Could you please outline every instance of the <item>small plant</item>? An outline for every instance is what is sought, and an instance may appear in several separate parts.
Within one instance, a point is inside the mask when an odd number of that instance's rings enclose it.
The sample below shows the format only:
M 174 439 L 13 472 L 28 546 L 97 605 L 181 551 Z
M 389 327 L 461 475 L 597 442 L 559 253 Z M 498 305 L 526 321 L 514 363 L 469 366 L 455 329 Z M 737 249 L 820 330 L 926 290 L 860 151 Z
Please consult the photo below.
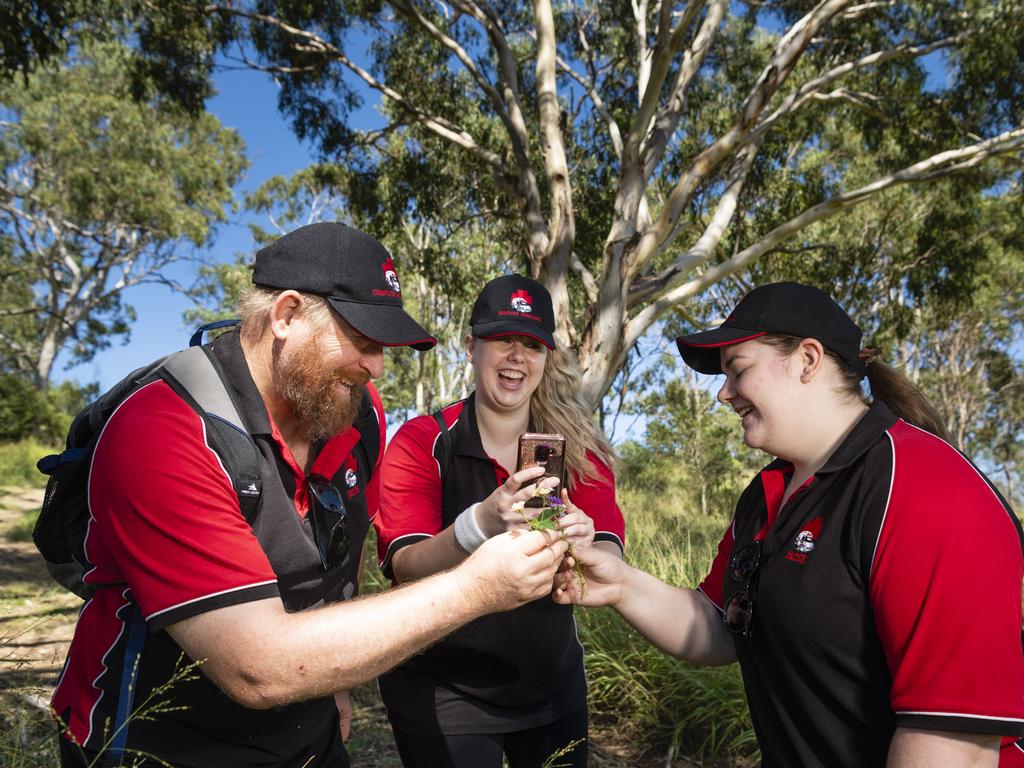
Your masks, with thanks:
M 546 759 L 541 768 L 569 768 L 570 763 L 555 762 L 570 754 L 574 749 L 585 741 L 584 739 L 576 739 L 571 741 L 553 753 Z
M 536 516 L 530 517 L 526 515 L 524 502 L 517 502 L 512 506 L 519 511 L 527 525 L 534 530 L 553 530 L 558 532 L 567 545 L 567 556 L 573 560 L 572 570 L 582 594 L 585 588 L 586 579 L 583 567 L 575 560 L 572 542 L 568 538 L 560 526 L 560 519 L 566 515 L 566 507 L 561 499 L 542 486 L 538 486 L 534 492 L 534 498 L 543 498 L 544 504 Z

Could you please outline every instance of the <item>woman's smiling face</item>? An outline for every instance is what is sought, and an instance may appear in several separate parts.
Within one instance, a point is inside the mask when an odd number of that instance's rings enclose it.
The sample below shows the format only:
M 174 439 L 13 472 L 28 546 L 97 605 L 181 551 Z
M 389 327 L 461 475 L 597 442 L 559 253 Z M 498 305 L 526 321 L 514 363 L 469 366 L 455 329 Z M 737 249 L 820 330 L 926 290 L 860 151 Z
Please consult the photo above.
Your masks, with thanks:
M 468 348 L 476 376 L 477 399 L 495 410 L 515 410 L 522 407 L 528 407 L 530 398 L 539 384 L 542 377 L 548 350 L 540 341 L 526 335 L 511 335 L 490 339 L 470 338 Z
M 744 432 L 743 438 L 748 447 L 760 449 L 772 455 L 787 458 L 787 446 L 799 438 L 794 432 L 799 431 L 801 400 L 799 354 L 785 356 L 776 348 L 755 339 L 726 347 L 721 350 L 722 369 L 726 378 L 717 395 L 719 401 L 729 405 L 741 418 Z

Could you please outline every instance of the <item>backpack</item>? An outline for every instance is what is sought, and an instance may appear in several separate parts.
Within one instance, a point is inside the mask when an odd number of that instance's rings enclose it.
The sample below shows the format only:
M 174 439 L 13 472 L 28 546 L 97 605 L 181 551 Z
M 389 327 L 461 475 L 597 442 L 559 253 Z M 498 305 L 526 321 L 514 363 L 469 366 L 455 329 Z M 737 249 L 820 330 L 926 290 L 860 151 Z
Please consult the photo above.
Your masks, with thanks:
M 84 599 L 88 599 L 99 585 L 84 583 L 84 576 L 91 569 L 84 548 L 90 514 L 88 504 L 88 479 L 93 453 L 105 425 L 118 406 L 130 395 L 143 386 L 157 380 L 164 380 L 203 420 L 210 445 L 220 458 L 236 492 L 243 515 L 250 522 L 258 509 L 262 490 L 256 446 L 244 426 L 219 374 L 219 366 L 208 349 L 200 346 L 203 331 L 239 322 L 223 321 L 200 328 L 190 341 L 191 347 L 155 361 L 132 372 L 76 415 L 69 430 L 64 451 L 44 457 L 37 462 L 38 471 L 49 476 L 41 510 L 33 531 L 33 539 L 54 581 Z

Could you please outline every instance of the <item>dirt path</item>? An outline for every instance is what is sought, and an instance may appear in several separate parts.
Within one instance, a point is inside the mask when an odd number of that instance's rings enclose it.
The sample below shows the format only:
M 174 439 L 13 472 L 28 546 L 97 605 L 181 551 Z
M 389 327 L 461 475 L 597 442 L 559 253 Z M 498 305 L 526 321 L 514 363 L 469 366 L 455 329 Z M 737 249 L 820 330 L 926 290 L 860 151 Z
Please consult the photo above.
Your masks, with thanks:
M 43 491 L 0 487 L 0 758 L 16 750 L 21 761 L 12 765 L 51 766 L 59 764 L 53 749 L 53 726 L 49 717 L 48 702 L 65 657 L 81 601 L 52 582 L 28 534 L 26 515 L 39 509 Z M 356 768 L 401 768 L 383 707 L 373 682 L 356 689 L 353 734 L 348 746 Z M 683 768 L 694 764 L 683 760 L 637 756 L 636 751 L 619 747 L 597 734 L 591 734 L 591 768 L 651 768 L 665 766 Z

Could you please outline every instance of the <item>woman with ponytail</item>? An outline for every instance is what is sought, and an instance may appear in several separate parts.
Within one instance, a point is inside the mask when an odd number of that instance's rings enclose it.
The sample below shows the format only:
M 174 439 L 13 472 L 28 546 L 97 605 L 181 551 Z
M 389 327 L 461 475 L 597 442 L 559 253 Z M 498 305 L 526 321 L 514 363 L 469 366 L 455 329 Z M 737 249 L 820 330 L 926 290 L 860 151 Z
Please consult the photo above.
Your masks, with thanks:
M 558 523 L 578 554 L 591 547 L 621 558 L 625 524 L 616 502 L 611 450 L 580 394 L 580 373 L 574 357 L 555 345 L 552 300 L 542 283 L 511 274 L 488 282 L 474 304 L 466 346 L 475 375 L 475 391 L 468 399 L 405 423 L 389 444 L 381 470 L 381 506 L 375 522 L 382 570 L 397 584 L 453 567 L 489 537 L 510 530 L 528 530 L 522 504 L 531 497 L 542 471 L 538 466 L 516 472 L 519 436 L 526 432 L 563 434 L 568 488 L 559 490 L 568 513 Z M 480 618 L 378 680 L 404 768 L 501 768 L 505 757 L 512 768 L 539 768 L 557 753 L 556 763 L 571 768 L 587 768 L 586 680 L 571 607 L 543 598 L 513 611 Z
M 585 551 L 577 558 L 587 573 L 584 587 L 562 577 L 555 594 L 556 602 L 612 606 L 655 645 L 682 659 L 703 664 L 739 663 L 764 766 L 827 766 L 831 768 L 1012 765 L 1022 754 L 1012 740 L 1024 734 L 1024 655 L 1021 644 L 1022 534 L 1017 518 L 985 476 L 946 441 L 940 417 L 912 382 L 877 360 L 877 349 L 861 349 L 861 330 L 829 296 L 811 286 L 777 282 L 750 291 L 720 327 L 677 339 L 684 361 L 699 372 L 726 375 L 717 398 L 740 415 L 745 443 L 775 457 L 744 490 L 708 575 L 696 590 L 672 587 L 597 551 Z M 871 397 L 861 392 L 866 377 Z

